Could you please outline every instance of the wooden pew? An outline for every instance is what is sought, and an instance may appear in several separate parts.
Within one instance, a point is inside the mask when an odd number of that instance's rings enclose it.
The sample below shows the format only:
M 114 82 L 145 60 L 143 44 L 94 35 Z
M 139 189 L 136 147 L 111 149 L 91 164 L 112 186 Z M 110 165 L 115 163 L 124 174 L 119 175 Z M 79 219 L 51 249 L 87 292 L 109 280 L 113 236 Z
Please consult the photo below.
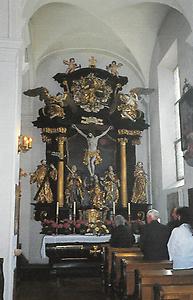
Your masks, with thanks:
M 164 269 L 160 270 L 144 270 L 136 271 L 136 279 L 138 290 L 137 288 L 136 299 L 139 300 L 153 300 L 154 298 L 153 291 L 153 287 L 155 284 L 159 284 L 163 287 L 164 286 L 169 286 L 176 285 L 180 286 L 187 285 L 192 285 L 193 283 L 193 270 L 169 270 Z
M 120 288 L 120 294 L 125 298 L 132 295 L 132 296 L 137 295 L 138 298 L 139 290 L 139 277 L 138 273 L 142 271 L 147 272 L 145 271 L 151 270 L 168 269 L 172 268 L 172 262 L 168 261 L 169 260 L 157 261 L 147 261 L 142 258 L 135 259 L 137 260 L 122 259 L 121 263 L 122 265 L 121 269 Z M 136 269 L 137 271 L 138 269 L 137 277 L 135 274 Z M 146 300 L 151 300 L 147 298 Z
M 191 285 L 176 285 L 162 286 L 158 284 L 156 284 L 153 289 L 154 291 L 154 300 L 193 300 L 193 284 Z
M 104 272 L 104 281 L 105 285 L 110 287 L 111 285 L 111 273 L 112 269 L 113 261 L 112 262 L 113 253 L 130 253 L 130 255 L 135 255 L 135 253 L 141 253 L 141 252 L 140 248 L 136 247 L 126 248 L 119 248 L 108 246 L 104 248 L 104 263 L 103 261 L 104 268 L 103 266 Z
M 118 287 L 120 282 L 121 274 L 121 267 L 122 261 L 123 259 L 128 260 L 143 261 L 143 257 L 144 257 L 143 253 L 141 251 L 137 251 L 137 252 L 120 253 L 114 252 L 112 254 L 112 268 L 111 273 L 112 285 L 116 287 Z

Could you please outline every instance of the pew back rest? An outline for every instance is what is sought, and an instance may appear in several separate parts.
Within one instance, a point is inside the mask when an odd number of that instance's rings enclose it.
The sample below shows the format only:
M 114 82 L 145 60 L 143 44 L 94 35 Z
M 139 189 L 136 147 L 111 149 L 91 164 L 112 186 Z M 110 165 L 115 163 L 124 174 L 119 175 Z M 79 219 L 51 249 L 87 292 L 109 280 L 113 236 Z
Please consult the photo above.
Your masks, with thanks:
M 162 286 L 158 284 L 157 284 L 153 286 L 154 294 L 154 300 L 193 300 L 193 284 L 191 285 L 176 285 Z
M 131 294 L 139 295 L 140 289 L 140 277 L 139 275 L 141 270 L 154 270 L 167 269 L 171 269 L 172 267 L 172 262 L 168 260 L 158 261 L 146 261 L 141 259 L 139 260 L 134 260 L 122 259 L 121 275 L 122 285 L 126 291 L 125 293 L 128 295 L 133 295 Z
M 111 272 L 112 266 L 112 259 L 113 253 L 141 253 L 141 252 L 140 248 L 136 247 L 126 248 L 119 248 L 108 246 L 109 247 L 105 247 L 105 260 L 104 265 L 105 263 L 105 269 L 106 269 L 108 274 L 112 273 Z

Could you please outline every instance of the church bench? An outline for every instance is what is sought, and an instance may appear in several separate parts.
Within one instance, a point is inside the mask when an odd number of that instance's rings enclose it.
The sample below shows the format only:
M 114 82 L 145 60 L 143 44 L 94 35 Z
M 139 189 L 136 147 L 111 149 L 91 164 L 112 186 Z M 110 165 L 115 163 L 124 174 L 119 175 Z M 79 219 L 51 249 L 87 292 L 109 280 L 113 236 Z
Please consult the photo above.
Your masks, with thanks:
M 111 274 L 113 262 L 112 260 L 114 252 L 115 253 L 130 253 L 130 255 L 134 255 L 137 253 L 141 253 L 141 252 L 140 248 L 136 247 L 126 248 L 119 248 L 108 246 L 107 245 L 104 249 L 103 267 L 104 271 L 104 282 L 106 286 L 111 286 Z
M 120 283 L 121 273 L 121 267 L 122 261 L 123 259 L 131 261 L 132 260 L 142 262 L 144 257 L 142 252 L 138 251 L 136 252 L 121 253 L 113 252 L 112 255 L 112 263 L 111 278 L 112 284 L 113 286 L 118 287 L 119 283 Z
M 191 285 L 176 285 L 162 286 L 158 284 L 156 284 L 153 289 L 154 289 L 154 300 L 193 300 L 193 284 Z
M 124 296 L 124 298 L 128 298 L 127 297 L 135 294 L 138 297 L 140 285 L 139 287 L 139 273 L 140 275 L 143 270 L 145 272 L 144 273 L 149 270 L 153 270 L 168 269 L 172 268 L 172 264 L 173 263 L 168 260 L 156 261 L 147 261 L 141 258 L 135 259 L 137 260 L 122 259 L 121 264 L 121 274 L 119 286 L 120 290 L 120 295 Z M 137 274 L 135 275 L 136 270 L 137 270 Z
M 136 296 L 136 300 L 154 300 L 153 288 L 156 284 L 160 284 L 162 287 L 165 286 L 180 285 L 178 286 L 188 285 L 192 285 L 193 283 L 193 270 L 169 270 L 164 269 L 160 270 L 137 270 L 135 271 L 136 275 L 136 287 L 137 287 L 135 295 Z

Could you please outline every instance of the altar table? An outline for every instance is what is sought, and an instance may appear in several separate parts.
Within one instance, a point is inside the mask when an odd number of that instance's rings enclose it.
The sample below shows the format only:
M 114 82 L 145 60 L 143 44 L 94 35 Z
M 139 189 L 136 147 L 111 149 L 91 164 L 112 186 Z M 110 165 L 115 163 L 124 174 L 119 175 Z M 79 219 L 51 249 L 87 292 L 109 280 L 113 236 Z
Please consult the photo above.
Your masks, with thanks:
M 96 236 L 98 235 L 86 235 L 72 234 L 70 235 L 45 235 L 42 240 L 41 251 L 41 256 L 42 258 L 46 258 L 47 257 L 46 252 L 46 245 L 52 245 L 54 244 L 58 245 L 64 244 L 64 246 L 71 245 L 98 245 L 105 244 L 109 242 L 111 236 L 110 234 L 106 235 Z

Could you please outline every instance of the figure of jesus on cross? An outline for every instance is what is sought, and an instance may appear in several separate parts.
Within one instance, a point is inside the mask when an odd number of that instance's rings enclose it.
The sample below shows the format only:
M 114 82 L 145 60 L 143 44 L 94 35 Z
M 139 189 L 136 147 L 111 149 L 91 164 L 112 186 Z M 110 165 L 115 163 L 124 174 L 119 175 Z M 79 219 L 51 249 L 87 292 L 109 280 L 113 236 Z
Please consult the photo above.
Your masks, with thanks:
M 92 177 L 95 175 L 95 166 L 101 163 L 102 161 L 99 148 L 98 150 L 97 148 L 99 139 L 107 134 L 109 130 L 110 130 L 114 127 L 110 126 L 101 134 L 97 136 L 94 136 L 91 132 L 87 135 L 83 132 L 74 124 L 73 123 L 72 128 L 73 128 L 87 140 L 88 148 L 89 149 L 86 149 L 83 161 L 84 164 L 87 165 L 89 172 Z

